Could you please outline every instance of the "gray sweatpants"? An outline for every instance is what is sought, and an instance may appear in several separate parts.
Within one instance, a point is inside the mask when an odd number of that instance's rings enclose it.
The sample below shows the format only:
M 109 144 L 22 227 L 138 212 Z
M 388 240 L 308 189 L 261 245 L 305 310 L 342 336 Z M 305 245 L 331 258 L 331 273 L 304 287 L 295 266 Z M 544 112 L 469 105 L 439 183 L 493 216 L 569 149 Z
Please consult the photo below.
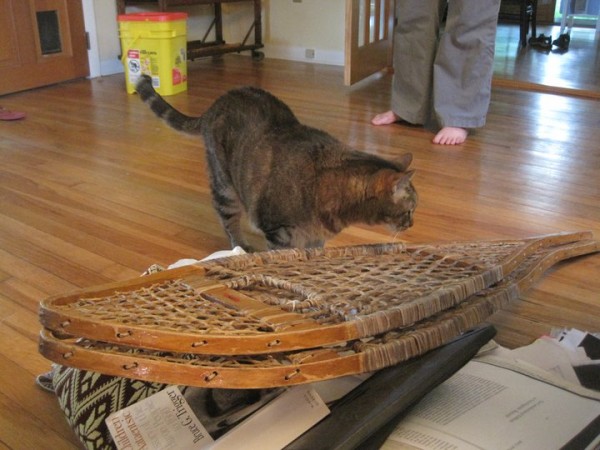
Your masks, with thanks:
M 449 0 L 447 20 L 444 29 L 439 28 L 446 0 L 396 0 L 396 16 L 398 20 L 394 35 L 394 72 L 392 102 L 392 110 L 405 121 L 415 124 L 428 124 L 435 120 L 440 127 L 449 126 L 465 128 L 476 128 L 484 125 L 489 107 L 496 32 L 500 0 Z

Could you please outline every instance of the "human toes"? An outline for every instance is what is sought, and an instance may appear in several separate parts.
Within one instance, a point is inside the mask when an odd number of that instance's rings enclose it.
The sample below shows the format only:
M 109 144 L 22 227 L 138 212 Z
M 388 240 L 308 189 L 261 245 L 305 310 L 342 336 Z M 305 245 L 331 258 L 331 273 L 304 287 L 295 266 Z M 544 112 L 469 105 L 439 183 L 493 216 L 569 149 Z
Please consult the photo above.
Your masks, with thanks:
M 433 140 L 433 143 L 443 145 L 458 145 L 464 143 L 467 137 L 468 133 L 466 129 L 455 127 L 444 127 L 437 133 Z
M 378 114 L 370 121 L 374 125 L 387 125 L 392 124 L 396 122 L 400 119 L 392 110 L 386 112 Z

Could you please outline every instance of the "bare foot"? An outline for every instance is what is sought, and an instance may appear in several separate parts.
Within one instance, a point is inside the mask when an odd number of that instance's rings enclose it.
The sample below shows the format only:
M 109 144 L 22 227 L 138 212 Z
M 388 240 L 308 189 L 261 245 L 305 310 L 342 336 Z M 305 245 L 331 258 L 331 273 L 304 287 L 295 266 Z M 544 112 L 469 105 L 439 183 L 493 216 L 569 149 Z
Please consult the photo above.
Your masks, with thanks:
M 392 124 L 400 120 L 400 117 L 396 115 L 392 110 L 376 115 L 371 121 L 372 124 L 377 126 L 382 125 L 387 125 Z
M 433 139 L 433 143 L 437 144 L 446 145 L 455 145 L 462 144 L 466 139 L 468 134 L 467 130 L 463 128 L 453 127 L 444 127 L 439 131 Z

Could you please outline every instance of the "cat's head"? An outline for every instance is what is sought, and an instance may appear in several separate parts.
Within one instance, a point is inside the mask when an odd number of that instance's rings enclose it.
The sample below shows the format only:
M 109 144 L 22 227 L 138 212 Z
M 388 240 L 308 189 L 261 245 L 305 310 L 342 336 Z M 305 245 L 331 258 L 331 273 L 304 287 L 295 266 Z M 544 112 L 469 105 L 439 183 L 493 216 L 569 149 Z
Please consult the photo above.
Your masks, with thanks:
M 389 195 L 386 196 L 387 201 L 382 205 L 377 222 L 383 223 L 389 227 L 394 231 L 399 232 L 407 229 L 413 225 L 413 217 L 418 201 L 418 197 L 411 180 L 414 174 L 413 170 L 396 175 L 389 184 Z
M 374 194 L 378 199 L 378 206 L 374 212 L 373 222 L 386 225 L 396 232 L 402 231 L 407 229 L 413 225 L 413 217 L 418 201 L 418 195 L 411 181 L 415 172 L 414 170 L 407 170 L 413 157 L 409 153 L 402 156 L 400 160 L 395 162 L 397 170 L 383 169 L 377 174 L 373 184 Z

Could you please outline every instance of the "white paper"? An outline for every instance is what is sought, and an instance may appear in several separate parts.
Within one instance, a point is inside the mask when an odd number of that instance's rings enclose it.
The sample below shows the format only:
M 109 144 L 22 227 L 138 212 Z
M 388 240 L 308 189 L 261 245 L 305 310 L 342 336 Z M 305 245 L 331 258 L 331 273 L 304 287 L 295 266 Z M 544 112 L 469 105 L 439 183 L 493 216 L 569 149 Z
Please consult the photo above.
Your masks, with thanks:
M 194 414 L 176 386 L 170 386 L 160 392 L 112 414 L 106 419 L 106 423 L 118 450 L 198 450 L 208 448 L 214 441 Z
M 508 355 L 516 360 L 525 361 L 575 384 L 580 384 L 576 374 L 572 366 L 572 361 L 569 352 L 554 339 L 542 337 L 529 345 L 511 350 Z
M 557 341 L 566 348 L 570 350 L 575 350 L 579 346 L 581 342 L 585 337 L 587 333 L 576 329 L 563 330 L 563 332 L 557 337 Z
M 576 435 L 600 414 L 600 402 L 583 397 L 512 371 L 472 360 L 456 374 L 426 396 L 399 425 L 382 448 L 387 450 L 405 448 L 407 444 L 417 449 L 436 450 L 460 450 L 559 449 Z
M 218 251 L 207 256 L 201 260 L 194 259 L 190 258 L 181 259 L 172 264 L 168 266 L 168 269 L 172 269 L 194 264 L 203 261 L 208 261 L 214 259 L 232 256 L 246 254 L 242 247 L 237 246 L 230 250 L 226 250 Z
M 329 410 L 316 391 L 310 386 L 297 386 L 289 389 L 217 440 L 210 450 L 229 450 L 233 449 L 256 450 L 279 450 L 294 440 L 329 414 Z
M 353 375 L 317 382 L 315 382 L 310 384 L 317 392 L 322 399 L 324 403 L 329 404 L 343 397 L 372 375 L 371 373 L 367 373 L 363 374 Z

